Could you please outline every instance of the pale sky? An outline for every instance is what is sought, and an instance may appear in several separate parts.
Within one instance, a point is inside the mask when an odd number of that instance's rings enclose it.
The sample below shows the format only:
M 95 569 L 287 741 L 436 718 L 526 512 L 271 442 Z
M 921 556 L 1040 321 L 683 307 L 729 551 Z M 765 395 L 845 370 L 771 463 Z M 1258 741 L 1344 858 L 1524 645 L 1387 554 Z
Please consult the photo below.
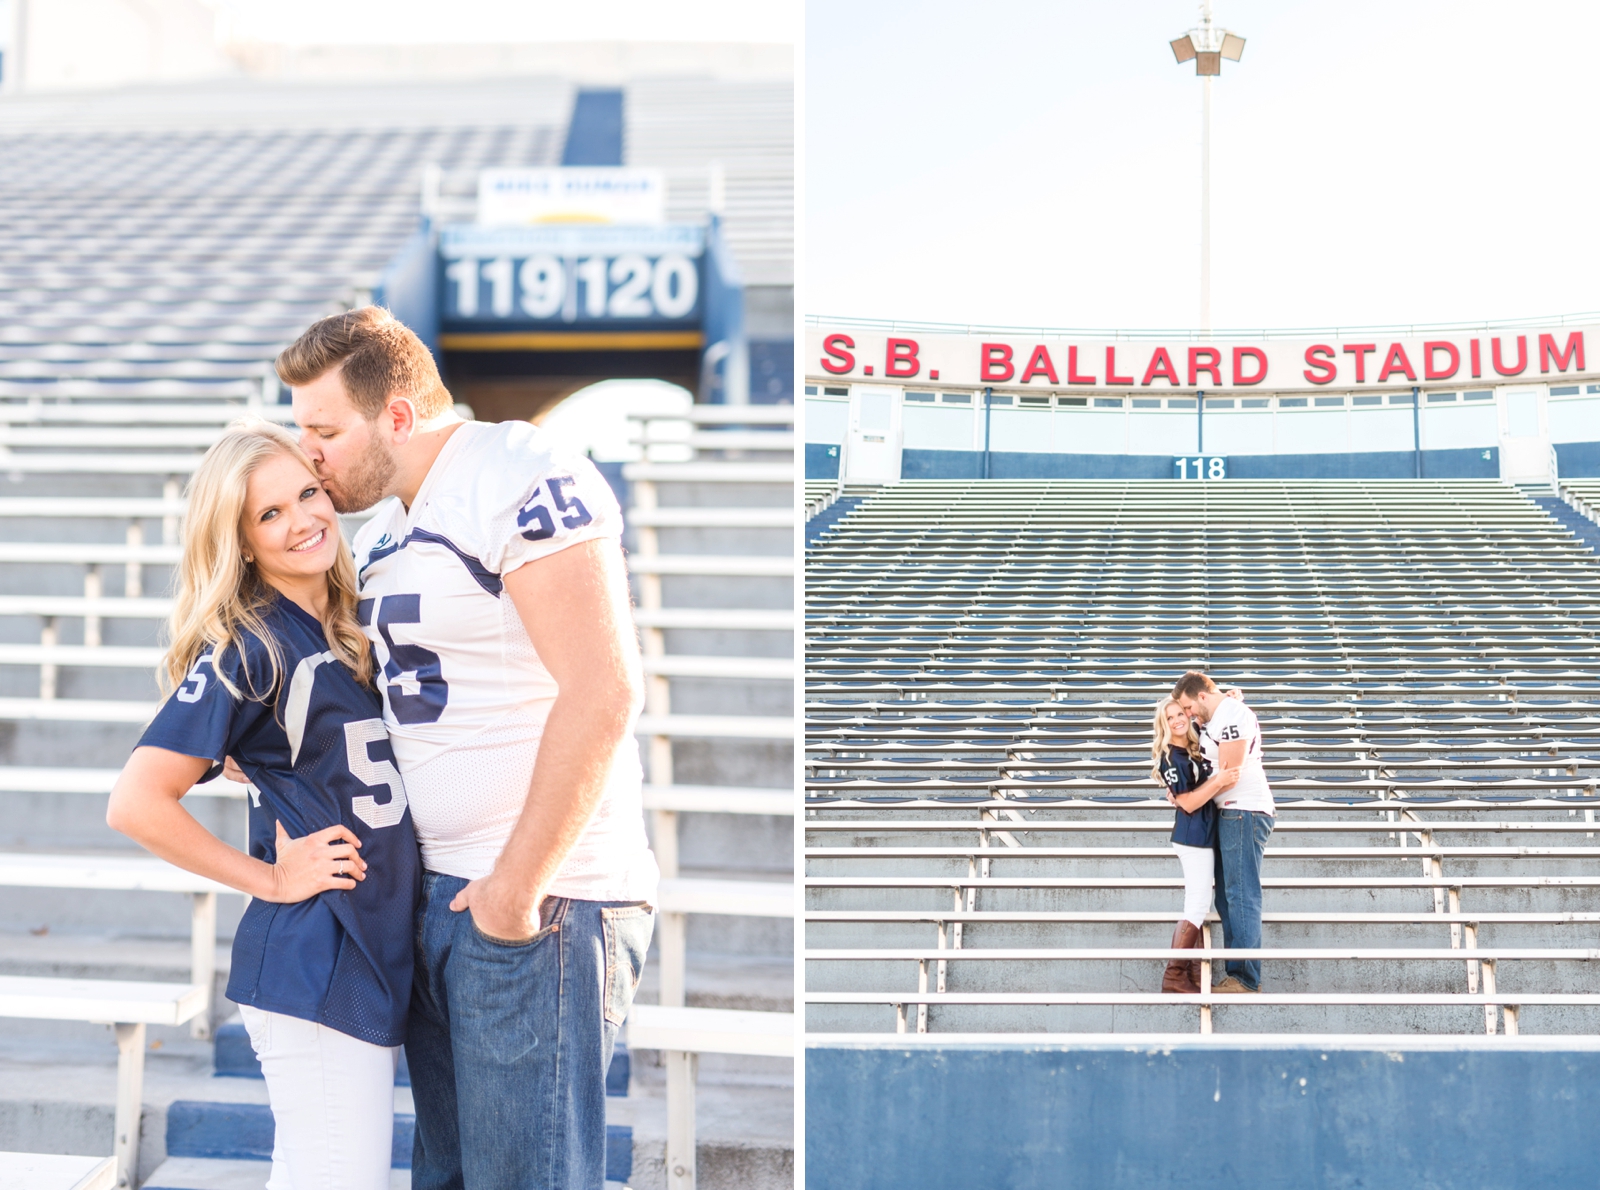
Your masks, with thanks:
M 206 0 L 228 16 L 234 37 L 287 44 L 403 44 L 451 42 L 632 41 L 690 41 L 792 43 L 798 32 L 798 0 L 562 0 L 334 0 Z
M 1198 5 L 1177 0 L 954 3 L 950 0 L 807 0 L 804 308 L 808 313 L 1093 328 L 1195 327 L 1199 319 L 1199 157 L 1201 86 L 1192 64 L 1176 65 L 1167 43 L 1198 22 Z M 1213 327 L 1234 328 L 1497 319 L 1600 310 L 1599 156 L 1594 152 L 1600 5 L 1532 0 L 1494 6 L 1477 0 L 1351 0 L 1339 5 L 1278 0 L 1217 0 L 1216 22 L 1248 39 L 1243 57 L 1214 82 L 1212 170 Z

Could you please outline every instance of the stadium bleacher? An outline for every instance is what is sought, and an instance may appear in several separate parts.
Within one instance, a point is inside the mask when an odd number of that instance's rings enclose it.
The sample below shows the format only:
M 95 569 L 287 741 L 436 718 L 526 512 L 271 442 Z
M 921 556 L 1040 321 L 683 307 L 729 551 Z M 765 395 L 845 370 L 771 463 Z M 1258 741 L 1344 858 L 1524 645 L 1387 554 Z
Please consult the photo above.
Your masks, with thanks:
M 806 627 L 806 1025 L 808 1033 L 1591 1033 L 1600 1028 L 1600 1001 L 1591 974 L 1600 904 L 1595 808 L 1600 805 L 1596 555 L 1520 489 L 1498 481 L 907 481 L 881 488 L 808 546 Z M 1159 994 L 1168 934 L 1181 906 L 1181 876 L 1167 840 L 1172 814 L 1148 775 L 1151 706 L 1188 667 L 1239 685 L 1260 717 L 1279 815 L 1264 867 L 1263 993 L 1242 995 L 1202 995 Z
M 365 301 L 394 251 L 416 226 L 424 166 L 468 174 L 484 166 L 555 164 L 574 88 L 541 80 L 456 87 L 175 88 L 126 100 L 90 97 L 0 104 L 0 246 L 0 559 L 0 972 L 8 977 L 171 988 L 168 1016 L 136 1017 L 145 1064 L 143 1127 L 123 1128 L 140 1088 L 100 1027 L 11 1013 L 40 999 L 0 999 L 0 1111 L 30 1121 L 10 1148 L 110 1154 L 115 1119 L 122 1184 L 193 1190 L 263 1181 L 265 1088 L 220 1057 L 238 1038 L 223 999 L 228 942 L 243 903 L 142 857 L 104 826 L 104 795 L 155 702 L 153 668 L 183 511 L 182 484 L 211 440 L 241 413 L 288 418 L 270 359 L 312 319 Z M 612 1176 L 639 1185 L 694 1185 L 697 1064 L 700 1176 L 752 1186 L 784 1185 L 792 1165 L 792 1069 L 775 1037 L 791 1009 L 791 764 L 792 405 L 733 419 L 696 409 L 687 461 L 637 463 L 624 483 L 653 704 L 643 724 L 656 842 L 677 864 L 663 890 L 662 925 L 631 1030 L 636 1054 L 616 1067 L 624 1094 L 610 1100 Z M 704 215 L 713 161 L 723 168 L 725 228 L 749 280 L 779 289 L 792 281 L 791 178 L 773 159 L 789 133 L 786 87 L 665 80 L 629 92 L 627 139 L 667 172 L 674 219 Z M 218 781 L 193 800 L 196 816 L 224 838 L 244 838 L 243 790 Z M 409 1090 L 397 1088 L 397 1180 L 409 1155 Z M 670 1127 L 686 1178 L 669 1176 Z

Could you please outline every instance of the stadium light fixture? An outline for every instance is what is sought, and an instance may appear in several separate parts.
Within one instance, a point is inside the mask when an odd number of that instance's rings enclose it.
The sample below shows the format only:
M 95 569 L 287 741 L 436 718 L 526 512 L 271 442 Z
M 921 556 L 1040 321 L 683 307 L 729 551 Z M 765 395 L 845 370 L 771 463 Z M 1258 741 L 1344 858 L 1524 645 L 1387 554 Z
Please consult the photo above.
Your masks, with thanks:
M 1216 27 L 1213 18 L 1211 0 L 1202 0 L 1200 25 L 1169 43 L 1179 65 L 1193 59 L 1197 76 L 1203 78 L 1203 99 L 1201 157 L 1201 330 L 1207 333 L 1211 329 L 1210 300 L 1210 186 L 1211 79 L 1221 74 L 1221 60 L 1240 61 L 1246 39 L 1230 31 Z

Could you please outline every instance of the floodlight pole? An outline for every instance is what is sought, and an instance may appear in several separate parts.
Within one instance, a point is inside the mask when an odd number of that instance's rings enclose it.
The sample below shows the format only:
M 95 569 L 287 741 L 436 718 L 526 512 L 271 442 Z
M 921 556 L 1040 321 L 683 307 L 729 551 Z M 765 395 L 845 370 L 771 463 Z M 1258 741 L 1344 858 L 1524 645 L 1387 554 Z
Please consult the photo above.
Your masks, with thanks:
M 1208 335 L 1211 329 L 1211 245 L 1210 222 L 1210 154 L 1212 115 L 1212 77 L 1204 76 L 1203 83 L 1201 159 L 1201 310 L 1200 319 L 1202 332 Z M 1207 22 L 1209 25 L 1209 3 L 1207 7 Z
M 1178 63 L 1195 61 L 1197 74 L 1202 78 L 1201 197 L 1201 269 L 1200 320 L 1202 333 L 1209 334 L 1211 327 L 1211 243 L 1210 210 L 1212 95 L 1212 79 L 1220 73 L 1222 59 L 1237 61 L 1241 58 L 1245 42 L 1243 38 L 1227 30 L 1218 30 L 1214 24 L 1211 0 L 1201 0 L 1201 23 L 1183 36 L 1169 42 Z

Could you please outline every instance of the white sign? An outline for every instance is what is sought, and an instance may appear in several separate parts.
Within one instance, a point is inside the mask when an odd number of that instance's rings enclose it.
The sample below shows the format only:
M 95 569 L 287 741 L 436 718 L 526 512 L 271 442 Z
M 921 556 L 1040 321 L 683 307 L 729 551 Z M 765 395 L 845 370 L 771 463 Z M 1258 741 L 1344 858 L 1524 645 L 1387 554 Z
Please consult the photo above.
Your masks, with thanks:
M 665 184 L 661 171 L 618 167 L 572 167 L 564 168 L 511 168 L 487 169 L 480 172 L 477 202 L 477 223 L 481 226 L 517 226 L 546 223 L 605 223 L 639 225 L 661 224 L 665 218 Z
M 1192 340 L 1181 338 L 1102 339 L 1009 332 L 964 335 L 821 326 L 807 327 L 805 375 L 824 383 L 883 379 L 899 385 L 926 383 L 1011 390 L 1094 390 L 1142 393 L 1242 390 L 1291 391 L 1394 389 L 1446 384 L 1467 388 L 1533 383 L 1561 383 L 1600 374 L 1600 326 L 1491 328 L 1482 330 L 1399 333 L 1377 330 L 1292 339 Z

